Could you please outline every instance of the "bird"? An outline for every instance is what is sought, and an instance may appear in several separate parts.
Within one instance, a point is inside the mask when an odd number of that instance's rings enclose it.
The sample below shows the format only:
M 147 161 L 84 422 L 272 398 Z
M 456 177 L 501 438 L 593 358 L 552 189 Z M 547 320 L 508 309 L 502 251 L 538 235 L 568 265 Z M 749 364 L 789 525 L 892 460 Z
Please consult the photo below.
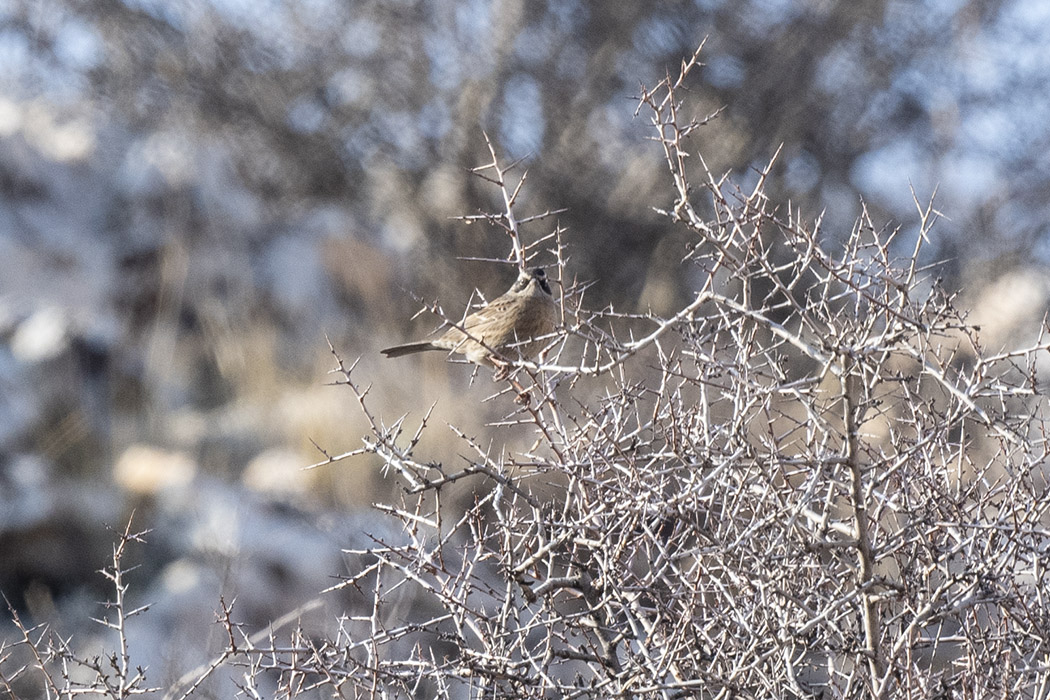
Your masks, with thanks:
M 380 352 L 390 359 L 418 352 L 437 350 L 461 354 L 474 364 L 491 366 L 505 371 L 506 360 L 531 359 L 539 353 L 556 327 L 557 309 L 547 277 L 542 268 L 520 269 L 518 277 L 508 291 L 469 316 L 459 326 L 450 328 L 436 340 L 414 342 L 384 349 Z

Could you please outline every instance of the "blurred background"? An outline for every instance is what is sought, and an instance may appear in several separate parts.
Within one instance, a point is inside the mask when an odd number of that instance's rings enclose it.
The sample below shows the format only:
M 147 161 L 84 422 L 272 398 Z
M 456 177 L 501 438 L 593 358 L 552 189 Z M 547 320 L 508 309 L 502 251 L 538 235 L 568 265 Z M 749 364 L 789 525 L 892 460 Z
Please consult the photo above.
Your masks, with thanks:
M 645 114 L 634 116 L 641 85 L 653 86 L 709 36 L 685 109 L 697 118 L 725 108 L 692 142 L 714 173 L 731 172 L 744 189 L 783 143 L 768 194 L 822 224 L 828 239 L 847 234 L 865 203 L 878 223 L 914 231 L 917 215 L 911 191 L 944 213 L 926 259 L 965 297 L 989 344 L 1012 344 L 1037 327 L 1046 309 L 1050 163 L 1050 4 L 1018 0 L 691 0 L 636 2 L 566 0 L 2 0 L 0 21 L 0 590 L 31 619 L 52 619 L 107 597 L 100 567 L 130 514 L 153 531 L 135 582 L 153 602 L 185 595 L 212 611 L 221 591 L 259 601 L 259 621 L 342 573 L 339 549 L 379 524 L 368 505 L 396 494 L 395 484 L 365 458 L 304 472 L 320 456 L 311 439 L 333 454 L 359 446 L 363 423 L 350 391 L 334 386 L 325 334 L 348 362 L 361 355 L 360 376 L 373 384 L 372 405 L 388 421 L 436 406 L 430 448 L 436 459 L 457 460 L 463 445 L 441 431 L 447 421 L 476 434 L 507 407 L 479 402 L 492 391 L 487 379 L 468 387 L 470 371 L 439 356 L 384 360 L 376 350 L 426 334 L 434 318 L 413 318 L 419 295 L 458 315 L 476 287 L 492 299 L 514 276 L 504 267 L 457 257 L 506 257 L 509 244 L 497 230 L 450 217 L 502 209 L 499 191 L 468 173 L 488 160 L 484 131 L 506 161 L 520 158 L 529 172 L 517 215 L 568 209 L 525 230 L 532 240 L 564 225 L 572 275 L 595 282 L 588 303 L 667 312 L 691 294 L 679 262 L 690 238 L 651 210 L 673 203 L 667 172 Z

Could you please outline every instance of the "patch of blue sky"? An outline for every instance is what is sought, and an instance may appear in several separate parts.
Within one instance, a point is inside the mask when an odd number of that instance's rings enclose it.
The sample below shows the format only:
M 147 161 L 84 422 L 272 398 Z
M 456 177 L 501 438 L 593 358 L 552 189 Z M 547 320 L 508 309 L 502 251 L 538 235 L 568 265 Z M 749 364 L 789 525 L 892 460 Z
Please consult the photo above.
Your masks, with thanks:
M 428 58 L 430 83 L 439 91 L 453 91 L 461 84 L 465 77 L 465 56 L 461 54 L 460 44 L 455 38 L 439 32 L 435 31 L 427 34 L 423 39 L 424 50 Z
M 557 32 L 563 34 L 571 34 L 583 29 L 589 17 L 589 13 L 585 4 L 578 0 L 548 0 L 548 12 L 554 23 Z
M 82 70 L 91 70 L 100 64 L 104 54 L 104 44 L 97 31 L 88 23 L 74 16 L 64 21 L 55 38 L 54 49 L 56 57 L 71 69 Z
M 500 141 L 512 159 L 525 158 L 538 154 L 545 132 L 545 117 L 543 111 L 543 102 L 538 83 L 530 76 L 522 72 L 510 77 L 505 86 L 500 117 Z
M 183 31 L 187 30 L 193 24 L 194 4 L 186 2 L 177 2 L 170 0 L 120 0 L 124 5 L 131 9 L 140 11 L 154 18 L 162 21 L 174 28 Z
M 371 18 L 367 17 L 359 17 L 351 20 L 345 25 L 340 42 L 340 47 L 348 56 L 362 58 L 369 57 L 375 54 L 382 46 L 382 27 Z
M 515 39 L 514 52 L 524 68 L 536 69 L 545 63 L 556 48 L 559 42 L 563 40 L 562 35 L 548 22 L 531 24 L 520 31 Z
M 457 33 L 460 40 L 470 42 L 476 45 L 480 44 L 485 38 L 489 36 L 492 29 L 492 13 L 494 4 L 488 0 L 462 0 L 456 3 L 454 13 Z
M 451 116 L 448 107 L 438 97 L 427 103 L 420 109 L 417 122 L 417 126 L 424 137 L 434 142 L 438 142 L 446 136 L 450 129 L 452 124 Z
M 9 30 L 0 30 L 0 64 L 8 68 L 4 71 L 0 71 L 0 85 L 10 80 L 19 78 L 30 62 L 31 52 L 28 39 L 23 32 Z
M 300 133 L 313 133 L 318 131 L 323 127 L 325 120 L 328 115 L 328 110 L 313 97 L 302 97 L 293 101 L 288 109 L 287 121 L 291 129 Z
M 677 50 L 686 43 L 685 28 L 675 15 L 668 13 L 662 13 L 653 15 L 639 22 L 632 35 L 632 44 L 637 52 L 648 58 L 663 57 Z
M 920 199 L 932 192 L 937 183 L 928 165 L 928 152 L 913 140 L 903 135 L 887 145 L 868 152 L 856 159 L 850 174 L 851 181 L 858 191 L 866 198 L 899 211 L 906 211 L 913 207 L 909 183 L 913 186 Z

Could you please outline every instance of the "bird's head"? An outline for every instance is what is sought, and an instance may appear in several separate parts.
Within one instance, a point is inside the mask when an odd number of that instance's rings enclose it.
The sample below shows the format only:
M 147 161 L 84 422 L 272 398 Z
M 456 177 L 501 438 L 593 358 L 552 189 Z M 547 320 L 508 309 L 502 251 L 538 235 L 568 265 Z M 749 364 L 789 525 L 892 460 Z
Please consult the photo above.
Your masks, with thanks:
M 520 270 L 518 278 L 512 287 L 510 292 L 520 293 L 528 291 L 531 285 L 534 289 L 537 287 L 544 293 L 552 296 L 552 291 L 545 272 L 542 268 L 536 268 Z

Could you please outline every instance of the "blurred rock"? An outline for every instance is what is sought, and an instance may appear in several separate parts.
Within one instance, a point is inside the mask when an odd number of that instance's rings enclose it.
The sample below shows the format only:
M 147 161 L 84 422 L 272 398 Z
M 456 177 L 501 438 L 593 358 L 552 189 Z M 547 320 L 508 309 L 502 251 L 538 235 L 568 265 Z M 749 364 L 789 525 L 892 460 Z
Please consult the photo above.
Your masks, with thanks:
M 48 361 L 57 357 L 70 348 L 70 331 L 68 318 L 58 308 L 47 307 L 34 313 L 17 327 L 11 341 L 11 351 L 16 360 L 29 364 Z
M 1033 340 L 1032 335 L 1040 330 L 1050 296 L 1050 283 L 1043 269 L 1018 268 L 1001 275 L 996 279 L 980 287 L 967 301 L 971 311 L 967 321 L 981 328 L 980 336 L 983 344 L 993 351 L 1006 346 L 1016 346 Z
M 365 532 L 384 526 L 370 522 L 371 515 L 354 516 L 334 512 L 301 510 L 283 505 L 215 479 L 201 476 L 189 486 L 160 492 L 152 506 L 146 545 L 135 545 L 136 556 L 165 556 L 164 563 L 147 582 L 135 587 L 134 604 L 151 604 L 148 613 L 129 620 L 128 631 L 133 664 L 149 667 L 151 678 L 174 678 L 215 656 L 226 642 L 225 632 L 215 622 L 221 599 L 233 605 L 233 619 L 248 635 L 256 632 L 307 602 L 317 600 L 322 608 L 293 618 L 291 625 L 301 623 L 309 633 L 334 633 L 333 624 L 354 605 L 356 592 L 320 593 L 349 571 L 343 549 L 364 545 Z M 276 453 L 263 457 L 263 461 L 284 459 Z M 399 536 L 397 532 L 380 532 L 393 541 Z M 289 630 L 278 630 L 278 638 Z
M 149 445 L 138 444 L 128 447 L 116 462 L 113 468 L 113 480 L 125 490 L 142 495 L 151 495 L 166 489 L 184 487 L 192 481 L 197 471 L 196 463 L 186 454 L 174 451 L 167 451 Z
M 14 297 L 6 297 L 0 305 L 0 454 L 36 451 L 57 467 L 57 473 L 95 476 L 100 465 L 108 458 L 107 449 L 110 442 L 114 379 L 128 368 L 114 370 L 113 349 L 118 337 L 113 325 L 100 316 L 83 323 L 76 322 L 71 311 L 62 306 L 45 305 L 28 308 Z
M 15 360 L 8 347 L 0 347 L 0 453 L 13 448 L 16 441 L 39 417 L 41 410 L 41 402 L 38 395 L 34 392 L 30 381 L 22 365 Z
M 15 454 L 0 463 L 0 533 L 15 529 L 28 527 L 45 519 L 50 512 L 54 495 L 48 491 L 49 482 L 53 476 L 51 465 L 37 454 Z
M 55 307 L 46 307 L 30 314 L 19 323 L 12 334 L 9 347 L 10 355 L 15 362 L 18 381 L 25 393 L 20 398 L 33 424 L 57 407 L 70 407 L 76 404 L 80 387 L 72 350 L 70 321 L 65 313 Z
M 274 497 L 305 497 L 309 492 L 314 480 L 309 472 L 302 470 L 306 463 L 297 452 L 285 449 L 271 449 L 260 454 L 249 463 L 242 476 L 242 483 L 251 490 Z

